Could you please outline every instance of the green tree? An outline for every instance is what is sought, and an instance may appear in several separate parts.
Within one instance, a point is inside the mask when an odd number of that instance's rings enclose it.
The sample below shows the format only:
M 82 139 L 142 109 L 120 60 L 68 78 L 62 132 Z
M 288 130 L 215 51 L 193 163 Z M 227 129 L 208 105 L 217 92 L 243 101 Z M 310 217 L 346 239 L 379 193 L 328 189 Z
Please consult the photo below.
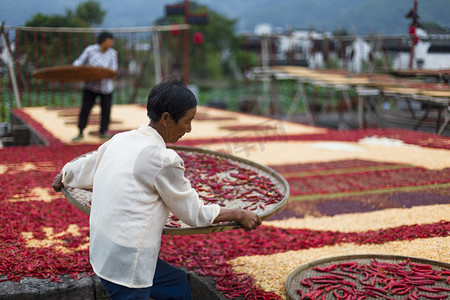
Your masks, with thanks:
M 36 27 L 89 27 L 102 24 L 106 11 L 102 9 L 100 3 L 94 0 L 89 0 L 79 4 L 74 11 L 67 8 L 64 15 L 55 14 L 51 15 L 47 15 L 40 13 L 33 15 L 30 20 L 26 21 L 25 26 Z
M 78 19 L 67 15 L 61 15 L 55 14 L 51 15 L 47 15 L 39 13 L 32 16 L 30 20 L 26 21 L 25 26 L 34 27 L 83 27 L 87 24 L 80 19 Z
M 84 46 L 95 41 L 95 34 L 89 33 L 80 33 L 72 34 L 68 33 L 46 32 L 20 31 L 18 36 L 19 40 L 21 59 L 28 63 L 22 67 L 24 75 L 31 69 L 45 67 L 52 65 L 70 64 L 80 53 Z M 54 14 L 48 15 L 40 13 L 33 15 L 30 19 L 26 21 L 25 26 L 32 27 L 90 27 L 96 25 L 100 25 L 103 21 L 106 11 L 101 8 L 99 2 L 93 0 L 89 0 L 79 4 L 74 10 L 70 9 L 66 9 L 64 14 Z
M 191 0 L 189 8 L 190 14 L 207 13 L 208 19 L 208 24 L 192 24 L 189 31 L 190 51 L 190 72 L 192 77 L 200 79 L 208 78 L 213 79 L 222 79 L 230 70 L 230 63 L 239 59 L 243 55 L 238 51 L 241 51 L 241 40 L 235 33 L 236 19 L 230 19 L 219 13 L 210 9 L 205 5 L 201 5 Z M 160 18 L 156 22 L 157 25 L 179 24 L 184 23 L 184 16 L 168 16 Z M 173 45 L 165 45 L 174 57 L 183 53 L 183 44 L 179 41 L 178 48 Z M 193 37 L 195 33 L 201 33 L 203 36 L 203 43 L 199 44 L 193 43 Z M 169 33 L 165 33 L 165 42 L 169 39 Z M 181 32 L 177 38 L 181 40 L 183 35 Z M 177 57 L 173 59 L 178 61 L 184 57 Z
M 91 26 L 97 26 L 102 24 L 106 13 L 106 11 L 101 9 L 101 7 L 100 3 L 94 0 L 89 0 L 78 5 L 75 11 L 75 18 L 79 19 L 84 21 Z

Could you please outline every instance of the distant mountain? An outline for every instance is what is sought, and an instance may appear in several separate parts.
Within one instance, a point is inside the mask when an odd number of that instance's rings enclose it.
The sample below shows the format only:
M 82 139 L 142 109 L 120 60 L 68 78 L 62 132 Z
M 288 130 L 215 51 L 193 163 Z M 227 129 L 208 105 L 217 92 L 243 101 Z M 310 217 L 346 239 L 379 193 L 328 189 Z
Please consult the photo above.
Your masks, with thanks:
M 350 10 L 340 15 L 333 21 L 335 25 L 341 24 L 345 28 L 350 28 L 354 25 L 357 32 L 362 33 L 368 33 L 372 32 L 393 34 L 400 33 L 406 33 L 411 20 L 404 17 L 413 6 L 414 1 L 410 0 L 407 1 L 403 0 L 391 1 L 393 0 L 371 0 L 369 1 L 360 1 L 360 4 L 354 7 Z M 450 27 L 450 0 L 430 0 L 422 1 L 418 0 L 418 13 L 420 18 L 419 22 L 433 22 L 445 27 Z
M 263 0 L 226 0 L 222 1 L 214 0 L 197 0 L 198 3 L 205 4 L 214 10 L 238 21 L 236 29 L 240 32 L 252 32 L 258 23 L 270 23 L 274 28 L 279 27 L 284 29 L 288 27 L 297 28 L 307 28 L 312 27 L 317 30 L 333 31 L 340 28 L 360 34 L 374 33 L 393 34 L 406 33 L 410 21 L 403 16 L 413 7 L 413 0 Z M 120 27 L 149 26 L 158 18 L 164 16 L 164 4 L 174 4 L 181 1 L 155 0 L 100 0 L 103 9 L 107 10 L 103 27 Z M 22 25 L 33 15 L 39 12 L 46 14 L 64 14 L 66 8 L 73 9 L 83 0 L 40 0 L 0 0 L 0 21 L 5 21 L 6 25 Z M 434 22 L 445 27 L 450 27 L 450 0 L 419 0 L 419 15 L 424 22 Z
M 406 13 L 413 7 L 414 0 L 291 0 L 252 0 L 248 1 L 234 0 L 222 1 L 210 0 L 205 2 L 214 8 L 240 20 L 238 30 L 243 31 L 253 30 L 256 24 L 264 22 L 283 28 L 290 26 L 296 28 L 307 28 L 311 26 L 318 30 L 324 30 L 333 31 L 340 28 L 344 28 L 349 31 L 353 30 L 357 33 L 364 34 L 374 32 L 388 34 L 402 34 L 407 32 L 410 20 L 405 18 Z M 421 21 L 434 22 L 445 27 L 450 27 L 450 0 L 418 0 L 418 10 Z

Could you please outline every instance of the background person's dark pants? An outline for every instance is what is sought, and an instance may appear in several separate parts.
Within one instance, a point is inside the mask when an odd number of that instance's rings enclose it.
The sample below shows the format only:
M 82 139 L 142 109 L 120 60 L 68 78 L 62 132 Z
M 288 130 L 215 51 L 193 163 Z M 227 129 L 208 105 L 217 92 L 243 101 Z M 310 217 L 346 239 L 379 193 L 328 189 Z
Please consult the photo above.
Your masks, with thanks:
M 83 92 L 83 96 L 81 110 L 80 110 L 78 126 L 81 134 L 87 125 L 88 120 L 90 112 L 95 103 L 97 95 L 100 97 L 101 113 L 101 117 L 100 134 L 105 134 L 108 129 L 109 124 L 110 120 L 110 116 L 112 100 L 112 94 L 103 94 L 94 92 L 84 89 Z
M 165 262 L 160 259 L 158 259 L 153 282 L 153 286 L 148 288 L 130 288 L 116 284 L 100 278 L 103 286 L 112 300 L 147 300 L 150 298 L 160 300 L 191 300 L 192 298 L 190 290 L 190 287 L 186 273 L 182 270 Z

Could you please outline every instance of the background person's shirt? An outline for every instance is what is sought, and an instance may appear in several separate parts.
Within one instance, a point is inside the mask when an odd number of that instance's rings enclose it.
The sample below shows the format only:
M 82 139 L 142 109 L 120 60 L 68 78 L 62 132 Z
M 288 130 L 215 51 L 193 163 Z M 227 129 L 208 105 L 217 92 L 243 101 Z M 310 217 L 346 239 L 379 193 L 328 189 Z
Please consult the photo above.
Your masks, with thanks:
M 117 51 L 112 48 L 107 49 L 103 54 L 100 50 L 100 44 L 95 44 L 87 47 L 85 49 L 80 56 L 80 57 L 73 62 L 74 66 L 88 65 L 92 66 L 108 68 L 117 71 L 118 67 Z M 98 93 L 105 94 L 109 94 L 113 92 L 114 88 L 114 84 L 112 79 L 107 78 L 97 81 L 86 81 L 84 84 L 84 88 L 91 91 Z
M 205 205 L 184 175 L 184 163 L 176 152 L 167 148 L 163 139 L 154 128 L 143 125 L 139 129 L 117 134 L 110 140 L 102 145 L 94 152 L 65 165 L 62 171 L 64 185 L 88 189 L 93 188 L 93 197 L 90 218 L 90 260 L 96 274 L 102 278 L 118 284 L 133 288 L 151 287 L 158 256 L 162 232 L 170 211 L 184 222 L 192 226 L 210 226 L 221 211 L 219 205 Z

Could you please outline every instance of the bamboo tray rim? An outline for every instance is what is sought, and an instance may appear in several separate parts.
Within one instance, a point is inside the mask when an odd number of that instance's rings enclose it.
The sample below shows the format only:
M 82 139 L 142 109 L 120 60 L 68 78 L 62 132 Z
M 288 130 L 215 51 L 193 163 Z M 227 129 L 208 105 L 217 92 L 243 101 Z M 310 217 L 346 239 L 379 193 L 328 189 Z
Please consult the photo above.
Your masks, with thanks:
M 69 65 L 61 65 L 59 66 L 53 66 L 41 68 L 33 72 L 32 76 L 37 79 L 45 81 L 62 82 L 92 81 L 95 81 L 108 78 L 114 78 L 117 74 L 117 72 L 111 69 L 103 67 L 84 65 L 79 66 Z

